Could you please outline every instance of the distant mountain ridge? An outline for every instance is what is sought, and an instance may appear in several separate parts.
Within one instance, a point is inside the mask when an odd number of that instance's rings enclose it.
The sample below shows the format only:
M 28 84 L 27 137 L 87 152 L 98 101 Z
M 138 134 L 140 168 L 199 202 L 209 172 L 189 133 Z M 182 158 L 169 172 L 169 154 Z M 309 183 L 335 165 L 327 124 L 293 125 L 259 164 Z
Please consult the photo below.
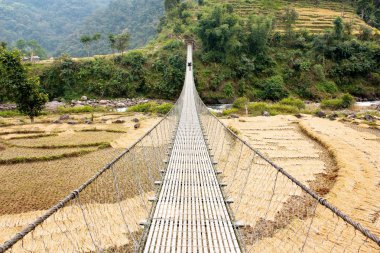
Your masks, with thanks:
M 14 1 L 6 0 L 0 0 L 0 40 L 11 44 L 20 39 L 31 40 L 35 40 L 45 48 L 49 52 L 54 52 L 58 44 L 77 26 L 88 16 L 98 9 L 103 8 L 108 4 L 110 0 L 18 0 Z
M 35 40 L 44 48 L 48 51 L 49 55 L 57 56 L 63 53 L 67 53 L 73 56 L 83 56 L 85 53 L 79 41 L 81 34 L 95 33 L 99 32 L 106 38 L 109 33 L 118 33 L 127 28 L 132 35 L 131 47 L 134 47 L 143 45 L 151 38 L 155 35 L 155 28 L 160 16 L 163 15 L 163 0 L 15 0 L 0 0 L 0 41 L 4 41 L 13 46 L 18 39 L 31 40 Z M 104 40 L 93 48 L 92 52 L 95 54 L 110 52 L 106 39 Z
M 141 47 L 151 40 L 156 34 L 157 27 L 160 17 L 164 15 L 164 0 L 112 0 L 106 8 L 100 9 L 94 12 L 91 16 L 87 17 L 83 23 L 69 36 L 58 50 L 59 53 L 64 52 L 74 55 L 84 56 L 85 52 L 79 41 L 81 35 L 86 34 L 101 33 L 103 39 L 97 44 L 93 46 L 91 51 L 96 54 L 104 54 L 111 53 L 107 38 L 110 33 L 116 34 L 120 33 L 124 30 L 127 30 L 131 35 L 130 47 L 132 48 Z

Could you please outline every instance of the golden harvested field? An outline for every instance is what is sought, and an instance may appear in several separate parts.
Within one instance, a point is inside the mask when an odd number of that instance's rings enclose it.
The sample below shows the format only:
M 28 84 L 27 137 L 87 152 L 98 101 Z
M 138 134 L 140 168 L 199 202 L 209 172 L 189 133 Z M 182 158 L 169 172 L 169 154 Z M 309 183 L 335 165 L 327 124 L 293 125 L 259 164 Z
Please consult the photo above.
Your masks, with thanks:
M 365 129 L 359 126 L 351 127 L 341 122 L 307 116 L 300 119 L 290 116 L 277 116 L 273 117 L 241 117 L 237 119 L 222 119 L 225 123 L 237 129 L 241 137 L 285 169 L 303 183 L 309 186 L 358 221 L 380 236 L 380 190 L 380 140 L 378 131 Z M 32 127 L 36 132 L 47 128 L 52 132 L 67 132 L 79 138 L 102 138 L 111 143 L 112 148 L 100 149 L 79 157 L 64 158 L 53 161 L 0 165 L 0 197 L 0 241 L 4 241 L 32 221 L 69 192 L 88 179 L 104 165 L 142 135 L 156 122 L 159 118 L 146 118 L 141 121 L 142 126 L 138 131 L 122 125 L 111 124 L 115 116 L 107 116 L 107 123 L 99 118 L 94 125 L 70 125 L 36 124 Z M 127 164 L 136 164 L 134 158 L 139 154 L 151 153 L 150 140 L 138 147 L 133 155 L 127 157 L 117 164 L 120 196 L 122 201 L 118 205 L 116 196 L 108 196 L 110 190 L 104 188 L 115 176 L 109 171 L 96 183 L 87 188 L 81 195 L 82 206 L 88 215 L 93 232 L 101 243 L 110 247 L 121 247 L 131 244 L 131 237 L 119 237 L 124 233 L 141 233 L 140 227 L 136 225 L 140 220 L 147 217 L 151 204 L 146 200 L 155 193 L 149 182 L 153 172 L 139 169 L 144 167 L 143 163 L 154 166 L 157 159 L 154 154 L 131 167 Z M 280 218 L 278 214 L 288 209 L 291 203 L 293 212 L 300 204 L 296 197 L 302 197 L 302 193 L 289 181 L 279 177 L 274 192 L 272 183 L 276 176 L 269 167 L 258 162 L 255 173 L 248 174 L 243 162 L 237 170 L 235 164 L 240 150 L 238 146 L 228 157 L 224 156 L 219 162 L 220 166 L 229 160 L 223 170 L 223 178 L 227 184 L 226 193 L 237 201 L 231 207 L 237 218 L 243 217 L 247 225 L 253 225 L 260 218 L 273 222 Z M 313 221 L 313 228 L 310 234 L 312 241 L 324 240 L 329 231 L 336 231 L 327 236 L 334 242 L 341 240 L 349 241 L 353 238 L 352 247 L 359 247 L 360 235 L 354 234 L 341 223 L 325 223 L 337 220 L 326 209 L 318 208 L 314 220 L 306 214 L 303 220 L 291 218 L 286 228 L 278 230 L 273 238 L 265 237 L 253 247 L 255 252 L 267 251 L 278 252 L 278 245 L 283 245 L 282 250 L 289 251 L 303 243 L 302 239 L 292 238 L 291 243 L 284 244 L 283 239 L 293 235 L 296 230 L 301 234 L 307 233 L 308 225 Z M 77 238 L 83 243 L 82 251 L 96 251 L 87 234 L 87 226 L 81 218 L 81 210 L 76 202 L 72 202 L 47 221 L 42 228 L 33 232 L 33 238 L 28 237 L 23 241 L 34 247 L 27 250 L 39 252 L 51 235 L 56 239 L 47 246 L 51 251 L 59 251 L 59 241 L 66 241 L 65 235 Z M 26 139 L 6 140 L 8 134 L 0 134 L 3 143 L 1 152 L 10 154 L 13 148 L 6 144 L 26 140 L 33 145 L 33 141 Z M 28 129 L 27 125 L 10 127 L 2 132 L 20 132 Z M 113 137 L 114 132 L 104 132 L 108 127 L 126 132 Z M 124 218 L 119 214 L 120 207 L 128 213 L 126 230 Z M 263 196 L 270 196 L 272 190 L 275 195 L 270 209 L 267 209 L 269 199 Z M 325 241 L 321 248 L 329 252 L 333 245 Z M 57 136 L 43 137 L 34 140 L 57 139 L 62 133 Z M 241 156 L 249 156 L 248 149 L 242 149 Z M 64 248 L 76 251 L 75 245 L 69 244 Z M 374 252 L 371 247 L 363 247 L 364 252 Z M 19 244 L 16 248 L 16 252 L 26 250 Z M 313 245 L 309 245 L 304 252 L 312 252 Z M 250 181 L 243 193 L 240 187 Z M 126 126 L 133 117 L 125 117 Z M 45 152 L 47 150 L 30 148 L 28 149 Z M 136 182 L 141 182 L 140 189 L 136 188 Z M 94 136 L 106 133 L 105 137 Z M 336 251 L 344 249 L 338 245 Z M 84 128 L 93 131 L 83 132 Z M 71 149 L 53 149 L 58 151 Z M 67 232 L 64 236 L 61 229 Z M 252 206 L 256 211 L 252 213 Z M 24 153 L 30 155 L 35 153 Z
M 275 0 L 271 1 L 261 0 L 208 0 L 209 4 L 224 3 L 232 4 L 236 13 L 241 16 L 248 16 L 253 14 L 273 16 L 280 17 L 286 7 L 294 8 L 298 12 L 299 17 L 295 26 L 295 30 L 305 29 L 313 33 L 320 33 L 327 29 L 332 28 L 334 19 L 339 16 L 342 17 L 345 22 L 352 24 L 354 33 L 358 32 L 361 26 L 370 27 L 355 13 L 355 9 L 347 3 L 343 3 L 327 1 L 320 1 L 316 5 L 314 1 L 306 0 L 291 1 L 281 0 Z M 284 30 L 282 23 L 278 21 L 277 28 L 278 32 Z M 380 32 L 376 29 L 374 29 L 375 32 Z
M 0 214 L 22 213 L 37 210 L 46 210 L 73 190 L 81 185 L 126 148 L 132 144 L 158 121 L 157 117 L 147 117 L 141 114 L 131 115 L 99 115 L 95 119 L 95 123 L 90 125 L 80 124 L 70 125 L 66 123 L 58 124 L 44 123 L 40 121 L 54 120 L 57 116 L 47 116 L 37 119 L 36 124 L 15 124 L 11 126 L 0 128 L 0 173 Z M 133 118 L 139 118 L 141 125 L 140 129 L 134 129 Z M 117 119 L 124 120 L 124 123 L 118 124 L 111 123 Z M 6 120 L 17 123 L 18 118 Z M 76 115 L 71 118 L 83 118 L 83 115 Z M 87 144 L 95 144 L 90 147 L 80 147 Z M 53 134 L 50 136 L 43 136 Z
M 274 117 L 264 117 L 232 119 L 222 120 L 227 124 L 232 126 L 240 131 L 240 136 L 303 183 L 311 187 L 348 215 L 368 228 L 379 236 L 380 230 L 380 135 L 377 130 L 372 131 L 364 128 L 354 128 L 341 122 L 309 116 L 298 119 L 292 116 L 276 116 Z M 290 194 L 301 196 L 295 185 L 289 184 L 288 180 L 278 179 L 276 189 L 276 208 L 268 211 L 252 203 L 250 195 L 242 194 L 234 188 L 229 189 L 230 195 L 237 199 L 242 199 L 240 206 L 235 212 L 236 217 L 241 217 L 249 224 L 254 224 L 258 217 L 265 217 L 269 220 L 275 221 L 279 211 L 285 208 L 290 198 Z M 339 221 L 323 208 L 317 208 L 317 215 L 313 221 L 313 231 L 312 236 L 317 241 L 322 241 L 326 233 L 330 232 L 332 239 L 337 234 L 330 231 L 340 231 L 341 238 L 334 239 L 349 241 L 353 239 L 358 239 L 359 235 L 353 233 L 343 224 L 335 225 L 330 221 Z M 310 224 L 311 218 L 305 221 L 295 220 L 285 229 L 279 231 L 276 238 L 267 238 L 254 247 L 257 251 L 268 250 L 268 245 L 280 245 L 282 238 L 293 235 L 294 229 L 301 231 L 307 231 L 306 224 Z M 259 170 L 263 175 L 250 175 L 250 182 L 259 182 L 256 177 L 263 177 L 262 186 L 247 185 L 247 192 L 259 193 L 253 197 L 260 200 L 262 193 L 270 193 L 272 189 L 272 182 L 275 177 L 275 173 L 270 174 L 268 168 L 264 166 Z M 329 250 L 332 245 L 326 243 L 325 250 Z M 352 247 L 358 247 L 361 245 L 354 241 Z M 363 248 L 364 251 L 373 252 L 372 248 Z M 226 174 L 227 179 L 232 177 L 227 169 Z M 254 208 L 261 211 L 256 213 L 250 212 Z M 267 200 L 262 200 L 261 205 L 266 206 Z M 295 240 L 294 246 L 303 244 Z M 268 170 L 268 175 L 263 174 Z M 276 251 L 276 247 L 271 250 Z

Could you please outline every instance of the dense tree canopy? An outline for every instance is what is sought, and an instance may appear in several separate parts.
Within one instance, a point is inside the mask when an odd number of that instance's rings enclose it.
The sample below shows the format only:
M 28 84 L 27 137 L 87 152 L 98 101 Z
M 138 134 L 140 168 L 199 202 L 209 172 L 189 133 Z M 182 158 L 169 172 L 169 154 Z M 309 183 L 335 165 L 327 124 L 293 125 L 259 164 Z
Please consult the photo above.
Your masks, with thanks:
M 156 33 L 156 26 L 160 18 L 164 12 L 164 2 L 161 0 L 16 0 L 14 1 L 0 1 L 0 39 L 6 42 L 13 47 L 20 38 L 26 41 L 35 41 L 42 46 L 49 55 L 58 56 L 64 53 L 67 53 L 73 56 L 83 56 L 87 55 L 88 50 L 83 48 L 80 41 L 80 35 L 100 33 L 102 36 L 98 43 L 92 43 L 89 48 L 90 52 L 94 54 L 111 53 L 107 39 L 109 33 L 120 34 L 126 27 L 132 35 L 130 45 L 133 48 L 146 44 Z

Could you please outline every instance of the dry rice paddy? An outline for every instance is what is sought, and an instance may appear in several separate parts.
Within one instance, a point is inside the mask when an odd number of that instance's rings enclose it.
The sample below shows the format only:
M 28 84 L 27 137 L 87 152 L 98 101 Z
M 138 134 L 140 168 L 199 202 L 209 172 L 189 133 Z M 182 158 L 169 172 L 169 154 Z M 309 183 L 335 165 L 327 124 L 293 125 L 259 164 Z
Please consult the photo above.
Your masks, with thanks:
M 377 134 L 357 130 L 339 122 L 307 116 L 301 119 L 290 116 L 232 118 L 224 122 L 240 131 L 240 136 L 302 182 L 315 190 L 352 217 L 380 235 L 380 159 L 380 142 Z M 118 125 L 110 123 L 121 115 L 98 116 L 95 125 L 42 124 L 28 125 L 23 124 L 0 128 L 0 159 L 9 159 L 21 156 L 33 157 L 38 156 L 58 155 L 82 149 L 77 147 L 67 148 L 44 149 L 32 147 L 50 145 L 77 145 L 84 143 L 106 142 L 111 144 L 111 148 L 98 149 L 97 146 L 89 148 L 91 152 L 78 157 L 63 158 L 51 161 L 43 161 L 0 165 L 0 242 L 5 240 L 35 219 L 39 215 L 89 178 L 108 162 L 147 131 L 159 119 L 140 116 L 142 128 L 134 131 L 132 117 L 123 117 L 126 123 Z M 127 174 L 116 175 L 126 181 L 120 181 L 120 197 L 124 200 L 116 204 L 116 199 L 97 201 L 95 196 L 105 194 L 103 185 L 114 179 L 110 171 L 102 180 L 85 190 L 82 205 L 89 217 L 94 234 L 101 244 L 110 247 L 122 247 L 126 244 L 130 245 L 134 234 L 139 233 L 138 221 L 147 216 L 150 208 L 147 198 L 154 194 L 151 187 L 146 187 L 147 182 L 142 181 L 142 192 L 130 187 L 130 182 L 138 182 L 151 176 L 149 170 L 136 173 L 135 168 L 127 168 Z M 247 174 L 244 164 L 240 164 L 241 169 L 225 167 L 222 178 L 229 184 L 225 191 L 237 201 L 231 206 L 236 217 L 243 217 L 252 230 L 263 225 L 267 226 L 277 221 L 283 212 L 301 204 L 296 198 L 303 198 L 302 193 L 285 179 L 278 177 L 275 189 L 271 183 L 276 176 L 267 166 L 257 163 L 257 173 Z M 86 234 L 87 225 L 80 219 L 81 211 L 77 203 L 71 203 L 45 223 L 43 227 L 33 233 L 34 239 L 27 237 L 24 242 L 35 241 L 28 250 L 37 252 L 43 247 L 47 234 L 55 238 L 49 248 L 53 251 L 58 251 L 60 241 L 65 241 L 61 229 L 71 238 L 76 238 L 83 243 L 80 250 L 87 251 L 95 250 L 90 238 Z M 325 239 L 325 235 L 330 228 L 326 224 L 326 220 L 331 220 L 331 213 L 318 209 L 318 214 L 313 220 L 305 213 L 303 219 L 289 219 L 286 228 L 278 230 L 273 238 L 265 237 L 255 245 L 254 250 L 272 252 L 278 251 L 277 245 L 282 245 L 283 251 L 289 251 L 301 243 L 295 238 L 285 245 L 282 239 L 293 235 L 295 227 L 301 233 L 308 233 L 307 224 L 313 223 L 313 229 L 309 235 L 316 241 Z M 340 234 L 342 238 L 335 238 L 336 234 L 329 235 L 332 241 L 355 239 L 358 235 L 347 232 L 347 227 L 339 223 L 332 223 L 334 231 Z M 305 251 L 316 248 L 331 251 L 331 242 L 327 241 L 317 247 L 311 243 Z M 270 195 L 273 191 L 276 197 L 271 204 L 273 208 L 267 209 L 268 200 L 262 194 Z M 74 243 L 62 246 L 71 251 L 79 250 Z M 127 222 L 119 214 L 120 207 L 128 213 Z M 247 185 L 245 191 L 241 192 L 241 186 L 246 182 L 257 182 Z M 47 137 L 28 138 L 41 134 L 55 134 Z M 238 153 L 231 153 L 230 167 Z M 139 152 L 149 152 L 146 146 L 142 145 Z M 266 223 L 256 223 L 258 218 L 267 219 Z M 249 155 L 248 150 L 242 149 L 242 155 Z M 155 158 L 149 160 L 144 163 L 154 164 Z M 125 166 L 129 161 L 122 161 L 119 166 Z M 353 241 L 351 246 L 356 246 L 357 241 Z M 370 247 L 362 249 L 372 252 Z M 18 248 L 17 253 L 26 249 Z M 344 249 L 337 245 L 336 250 Z M 31 147 L 21 148 L 14 145 Z M 252 212 L 253 206 L 258 212 Z M 36 131 L 33 134 L 25 131 Z M 124 233 L 129 235 L 121 238 Z M 115 215 L 103 216 L 111 213 Z M 236 179 L 234 184 L 231 178 Z
M 157 122 L 159 118 L 140 115 L 125 116 L 121 115 L 97 115 L 95 123 L 90 125 L 82 124 L 69 125 L 65 123 L 60 124 L 44 123 L 40 119 L 34 124 L 13 124 L 19 122 L 17 118 L 8 120 L 14 125 L 0 128 L 0 215 L 8 214 L 21 213 L 38 210 L 46 210 L 73 190 L 78 187 L 91 177 L 105 165 L 141 136 Z M 138 118 L 141 123 L 141 128 L 134 130 L 132 118 Z M 112 124 L 117 119 L 126 121 L 121 124 Z M 76 115 L 71 118 L 83 118 L 83 115 Z M 45 116 L 42 120 L 47 121 L 49 117 Z M 50 122 L 54 120 L 54 116 L 50 116 Z
M 303 183 L 311 187 L 348 215 L 368 228 L 379 236 L 380 232 L 379 214 L 380 210 L 380 140 L 377 134 L 365 131 L 358 131 L 340 122 L 307 116 L 302 119 L 297 119 L 292 116 L 278 116 L 269 118 L 261 117 L 223 120 L 228 124 L 240 131 L 242 137 L 252 145 Z M 261 168 L 251 175 L 248 181 L 255 182 L 256 186 L 248 185 L 250 195 L 242 194 L 232 188 L 229 194 L 235 198 L 241 199 L 239 208 L 235 211 L 236 217 L 241 217 L 252 227 L 262 226 L 256 221 L 261 218 L 267 219 L 267 226 L 271 221 L 281 225 L 281 210 L 288 210 L 287 203 L 292 203 L 290 195 L 301 197 L 301 193 L 293 184 L 289 184 L 287 179 L 276 178 L 276 173 L 271 174 L 266 167 L 261 165 Z M 283 237 L 293 237 L 295 231 L 304 231 L 299 234 L 308 233 L 307 224 L 313 224 L 310 235 L 316 242 L 324 242 L 324 246 L 309 245 L 304 251 L 312 251 L 320 248 L 321 252 L 330 251 L 331 247 L 338 251 L 342 250 L 346 247 L 359 248 L 363 242 L 359 234 L 345 225 L 325 209 L 319 207 L 315 210 L 316 216 L 313 221 L 306 215 L 302 220 L 296 219 L 292 220 L 285 229 L 278 230 L 274 238 L 268 238 L 255 245 L 254 251 L 278 252 L 277 246 L 281 245 L 286 251 L 290 251 L 293 247 L 301 247 L 303 243 L 296 240 L 288 244 L 283 243 Z M 365 252 L 376 252 L 376 247 L 372 246 L 366 247 L 361 248 Z M 271 204 L 268 199 L 262 199 L 273 194 L 275 198 Z M 262 202 L 256 206 L 251 200 L 252 197 Z M 267 205 L 272 205 L 272 210 L 264 209 Z M 232 172 L 226 171 L 227 180 Z M 326 243 L 326 234 L 331 241 Z M 273 181 L 278 182 L 273 189 Z M 334 246 L 333 241 L 340 243 Z M 351 246 L 343 242 L 351 242 Z M 291 206 L 297 206 L 297 202 Z M 274 248 L 267 246 L 272 244 Z

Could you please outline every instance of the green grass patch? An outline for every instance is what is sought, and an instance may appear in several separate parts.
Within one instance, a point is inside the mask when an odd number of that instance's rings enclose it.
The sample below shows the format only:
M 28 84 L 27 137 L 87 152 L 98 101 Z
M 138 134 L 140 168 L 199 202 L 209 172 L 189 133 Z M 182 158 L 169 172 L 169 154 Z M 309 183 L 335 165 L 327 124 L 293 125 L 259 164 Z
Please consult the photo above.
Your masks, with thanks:
M 280 101 L 279 104 L 283 105 L 287 105 L 297 107 L 299 109 L 305 109 L 306 107 L 304 102 L 300 99 L 292 97 L 287 97 L 289 98 L 285 98 Z
M 263 102 L 253 102 L 255 103 L 250 103 L 248 106 L 248 111 L 251 115 L 255 116 L 259 116 L 263 114 L 266 110 L 267 113 L 268 111 L 271 116 L 282 114 L 294 114 L 299 112 L 299 108 L 295 106 L 277 103 L 275 104 L 271 104 Z
M 14 131 L 0 132 L 0 135 L 16 134 L 42 134 L 46 132 L 41 130 L 39 131 L 35 131 L 25 130 L 22 130 L 18 131 Z
M 40 134 L 29 136 L 31 135 L 27 136 L 15 136 L 8 139 L 8 140 L 25 139 L 35 139 L 45 137 L 59 136 L 57 135 L 59 134 L 53 133 L 49 134 Z
M 8 118 L 10 117 L 21 116 L 20 112 L 16 110 L 7 110 L 3 111 L 0 111 L 0 117 Z
M 34 162 L 49 161 L 61 159 L 65 158 L 69 158 L 82 156 L 90 153 L 95 151 L 97 150 L 78 150 L 80 151 L 76 151 L 68 153 L 57 155 L 38 157 L 19 157 L 8 159 L 0 159 L 0 165 L 6 165 L 24 163 Z
M 326 99 L 321 101 L 321 108 L 326 109 L 337 110 L 341 109 L 345 109 L 349 108 L 354 105 L 355 101 L 355 99 L 349 94 L 345 94 L 341 96 L 341 97 L 333 99 Z
M 13 144 L 9 146 L 11 146 L 23 148 L 27 148 L 44 149 L 51 149 L 70 148 L 76 148 L 93 147 L 97 147 L 101 149 L 108 148 L 106 147 L 111 147 L 111 144 L 107 142 L 97 142 L 95 143 L 79 144 L 61 145 L 49 145 L 31 146 L 15 145 Z
M 110 111 L 105 107 L 100 107 L 84 106 L 81 106 L 77 107 L 58 107 L 58 113 L 63 114 L 75 114 L 86 113 L 101 112 L 105 112 Z
M 237 113 L 240 111 L 236 108 L 230 108 L 232 109 L 227 109 L 222 111 L 222 115 L 224 116 L 228 116 L 235 113 Z

